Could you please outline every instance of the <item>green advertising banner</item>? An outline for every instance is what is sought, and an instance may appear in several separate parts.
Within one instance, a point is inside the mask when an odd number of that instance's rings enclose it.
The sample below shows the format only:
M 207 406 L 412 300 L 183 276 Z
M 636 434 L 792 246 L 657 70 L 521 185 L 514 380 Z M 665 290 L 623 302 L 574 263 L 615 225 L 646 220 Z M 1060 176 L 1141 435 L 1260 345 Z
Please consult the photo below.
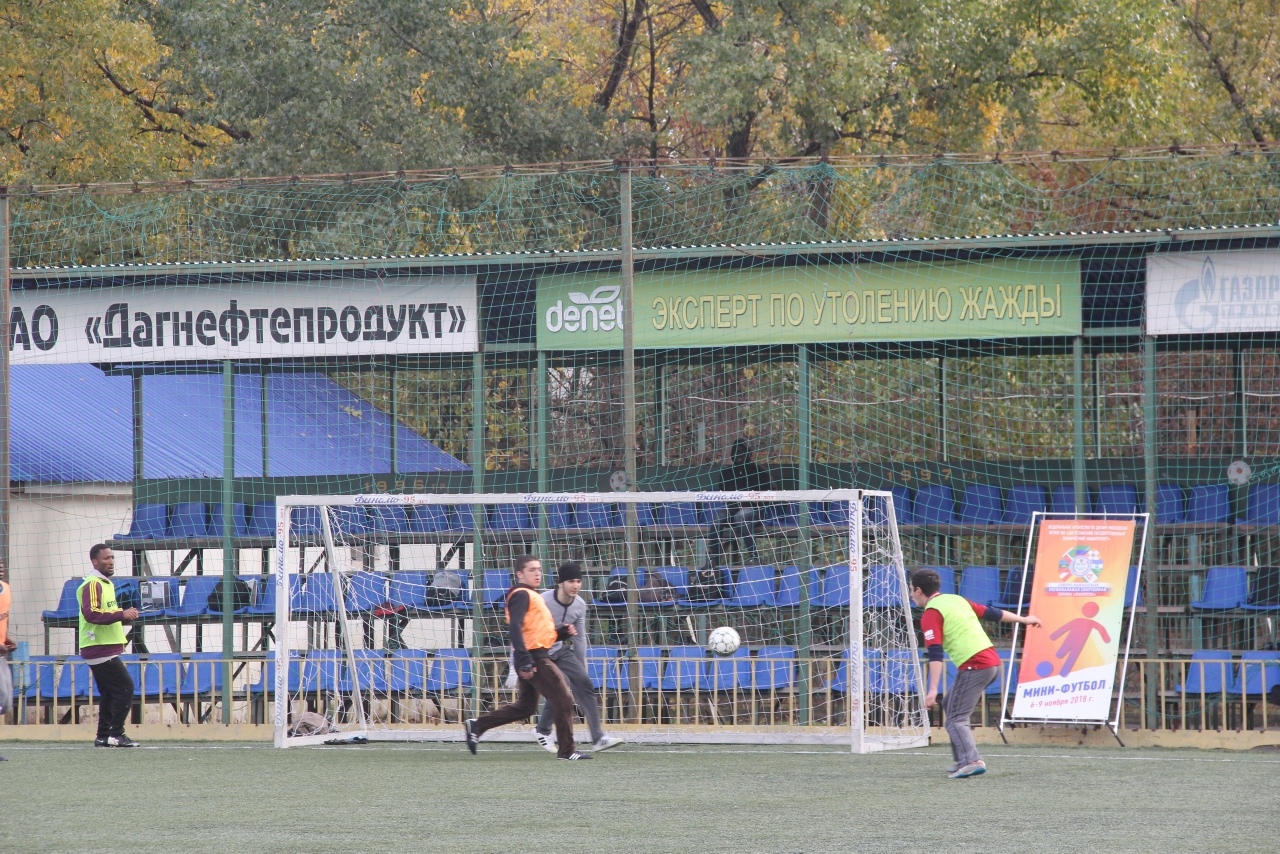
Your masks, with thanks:
M 635 343 L 638 348 L 655 348 L 1012 337 L 1080 334 L 1081 327 L 1080 264 L 1073 259 L 999 259 L 967 262 L 835 264 L 724 270 L 690 270 L 635 274 Z M 537 285 L 539 349 L 621 349 L 625 318 L 620 296 L 620 275 L 612 272 L 541 277 Z

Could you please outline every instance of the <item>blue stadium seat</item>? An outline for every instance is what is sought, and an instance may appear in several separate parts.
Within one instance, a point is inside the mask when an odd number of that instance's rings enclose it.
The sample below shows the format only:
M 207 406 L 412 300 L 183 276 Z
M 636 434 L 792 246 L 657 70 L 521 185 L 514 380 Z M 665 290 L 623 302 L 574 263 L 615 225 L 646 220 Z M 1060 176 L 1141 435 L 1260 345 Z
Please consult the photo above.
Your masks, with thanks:
M 1136 486 L 1129 484 L 1104 484 L 1099 487 L 1096 502 L 1094 506 L 1094 512 L 1112 514 L 1131 514 L 1139 512 L 1138 493 Z
M 1000 597 L 999 568 L 994 566 L 969 566 L 962 571 L 958 590 L 959 595 L 977 604 L 984 605 L 994 604 Z
M 1280 484 L 1269 483 L 1250 484 L 1245 522 L 1250 524 L 1261 525 L 1275 525 L 1280 524 Z
M 426 688 L 426 670 L 429 657 L 428 651 L 421 649 L 401 649 L 392 651 L 389 663 L 389 677 L 387 685 L 389 693 L 397 695 L 421 696 Z
M 178 692 L 181 698 L 188 701 L 204 696 L 221 693 L 223 685 L 223 654 L 219 651 L 191 653 Z
M 848 608 L 850 604 L 851 591 L 850 584 L 849 569 L 847 565 L 839 564 L 826 568 L 822 576 L 821 590 L 815 603 L 819 608 Z
M 96 697 L 97 693 L 88 664 L 80 660 L 68 659 L 63 663 L 57 682 L 52 695 L 41 694 L 42 697 L 65 701 L 83 698 Z
M 726 693 L 751 686 L 752 680 L 753 664 L 748 649 L 745 645 L 740 647 L 730 656 L 709 656 L 704 663 L 703 675 L 699 685 L 701 690 L 710 693 Z
M 208 613 L 208 599 L 217 583 L 222 580 L 220 576 L 207 575 L 187 577 L 182 592 L 181 602 L 174 607 L 166 610 L 166 617 L 180 620 L 200 617 Z
M 390 579 L 388 593 L 388 603 L 393 606 L 405 608 L 409 613 L 427 609 L 426 595 L 429 582 L 429 574 L 425 571 L 412 570 L 394 573 Z
M 1059 485 L 1052 490 L 1050 505 L 1050 511 L 1056 513 L 1076 513 L 1076 491 L 1074 485 Z M 1084 497 L 1083 512 L 1089 512 L 1087 491 Z
M 989 484 L 970 484 L 965 487 L 960 519 L 961 523 L 978 525 L 997 524 L 1002 522 L 1004 514 L 1002 495 L 1000 487 Z
M 621 649 L 613 646 L 593 646 L 587 652 L 587 671 L 592 683 L 598 690 L 629 691 L 629 665 L 627 660 L 621 656 Z
M 766 505 L 762 521 L 765 526 L 786 529 L 796 529 L 799 525 L 799 518 L 800 508 L 798 504 L 791 502 L 786 503 Z
M 134 697 L 146 700 L 155 700 L 176 696 L 183 679 L 183 655 L 176 653 L 150 653 L 146 662 L 140 661 L 137 656 L 121 656 L 134 683 Z
M 1157 486 L 1156 511 L 1156 521 L 1161 524 L 1181 524 L 1187 521 L 1186 498 L 1180 485 L 1172 483 L 1164 483 Z
M 1280 566 L 1258 566 L 1254 571 L 1254 576 L 1247 601 L 1243 608 L 1250 611 L 1280 611 Z
M 696 688 L 703 675 L 703 662 L 707 655 L 706 650 L 696 646 L 675 646 L 670 649 L 661 669 L 661 676 L 658 689 L 665 692 L 691 692 Z
M 533 526 L 529 506 L 520 504 L 500 504 L 490 508 L 488 522 L 489 527 L 494 530 L 531 530 Z
M 300 539 L 319 539 L 321 535 L 320 507 L 307 506 L 292 508 L 290 526 L 293 537 Z
M 369 533 L 371 529 L 369 519 L 364 506 L 336 506 L 328 508 L 332 535 L 336 542 L 350 542 L 357 538 Z
M 950 524 L 956 521 L 953 495 L 950 486 L 931 484 L 917 488 L 912 506 L 912 516 L 915 524 Z
M 335 693 L 339 690 L 345 664 L 345 654 L 339 649 L 317 649 L 308 651 L 305 656 L 304 679 L 307 678 L 308 671 L 314 675 L 314 689 L 324 693 Z
M 876 694 L 891 694 L 895 695 L 910 694 L 916 691 L 919 660 L 915 653 L 908 649 L 891 649 L 872 656 L 876 651 L 868 650 L 866 656 L 868 660 L 868 692 Z
M 654 527 L 656 523 L 652 505 L 647 503 L 636 503 L 637 526 L 642 527 Z
M 79 615 L 79 603 L 77 595 L 78 588 L 83 581 L 83 577 L 75 577 L 65 580 L 58 602 L 54 610 L 43 610 L 41 619 L 47 622 L 53 620 L 77 620 Z
M 842 658 L 837 665 L 830 679 L 822 688 L 834 694 L 838 694 L 842 695 L 848 692 L 848 675 L 849 663 L 847 659 Z
M 1202 598 L 1189 603 L 1193 610 L 1231 610 L 1243 607 L 1248 599 L 1247 571 L 1245 567 L 1211 567 L 1206 574 Z
M 221 596 L 220 595 L 213 600 L 215 601 L 207 606 L 208 613 L 211 615 L 221 615 L 222 611 Z M 237 580 L 244 582 L 252 593 L 255 584 L 260 576 L 238 576 Z M 249 604 L 233 609 L 233 614 L 246 614 L 253 603 L 253 596 L 251 595 Z
M 729 595 L 725 601 L 725 606 L 737 608 L 771 607 L 775 604 L 776 572 L 774 566 L 746 566 L 739 570 L 736 578 L 730 588 Z
M 455 505 L 449 515 L 450 525 L 450 530 L 462 532 L 470 532 L 475 530 L 474 512 L 474 506 L 469 504 L 467 505 Z
M 660 526 L 677 528 L 690 527 L 699 527 L 701 523 L 696 504 L 678 502 L 659 505 L 657 522 Z
M 781 608 L 789 608 L 798 607 L 801 602 L 801 572 L 799 566 L 789 566 L 783 568 L 778 586 L 778 590 L 775 600 L 775 606 Z M 820 592 L 819 578 L 815 568 L 809 567 L 807 571 L 808 600 L 812 603 L 817 599 Z
M 1010 568 L 1006 575 L 999 600 L 993 604 L 997 608 L 1016 611 L 1020 609 L 1019 601 L 1022 591 L 1025 569 L 1021 564 Z M 1030 602 L 1031 589 L 1028 583 L 1025 593 L 1025 601 Z
M 1228 689 L 1228 694 L 1240 696 L 1247 701 L 1251 699 L 1255 701 L 1260 700 L 1280 684 L 1280 652 L 1269 650 L 1255 650 L 1242 652 L 1238 670 Z
M 907 487 L 901 486 L 894 486 L 889 491 L 893 497 L 894 511 L 899 525 L 905 525 L 914 524 L 918 521 L 915 515 L 910 493 Z
M 450 509 L 447 505 L 437 504 L 423 504 L 412 508 L 412 513 L 407 514 L 407 526 L 409 531 L 413 533 L 438 533 L 451 530 Z
M 626 607 L 625 601 L 621 602 L 615 601 L 606 601 L 602 598 L 602 594 L 607 590 L 610 582 L 618 578 L 626 578 L 629 570 L 625 567 L 614 567 L 610 572 L 604 583 L 603 587 L 599 590 L 595 591 L 593 606 L 598 609 L 622 608 Z
M 140 504 L 135 507 L 130 530 L 122 534 L 117 534 L 116 539 L 164 539 L 168 533 L 167 506 L 163 504 Z
M 388 661 L 382 650 L 370 649 L 355 649 L 352 656 L 355 662 L 356 680 L 351 679 L 351 664 L 345 661 L 340 673 L 337 689 L 345 693 L 354 692 L 358 680 L 361 695 L 371 691 L 377 695 L 382 696 L 388 694 Z
M 366 571 L 358 571 L 350 577 L 345 597 L 346 610 L 348 614 L 368 613 L 388 603 L 387 580 L 384 574 Z
M 795 683 L 796 667 L 796 649 L 791 646 L 762 646 L 755 653 L 752 688 L 760 692 L 787 690 Z
M 274 501 L 270 502 L 261 502 L 254 504 L 249 514 L 247 531 L 245 535 L 256 538 L 267 537 L 274 538 L 276 534 L 276 509 Z
M 687 596 L 689 583 L 689 569 L 681 566 L 670 566 L 638 570 L 640 574 L 639 583 L 644 584 L 644 572 L 650 572 L 655 573 L 665 581 L 671 587 L 671 591 L 676 600 L 680 600 Z M 668 603 L 653 603 L 657 604 L 670 604 Z
M 505 595 L 511 584 L 512 577 L 510 572 L 506 570 L 485 569 L 481 578 L 480 602 L 483 607 L 491 609 L 505 609 Z
M 689 608 L 700 609 L 723 605 L 727 599 L 723 598 L 706 601 L 689 599 L 688 594 L 692 591 L 686 590 L 685 596 L 677 599 L 676 605 Z M 720 576 L 719 584 L 726 597 L 732 590 L 733 577 L 731 571 L 728 567 L 720 567 L 716 569 Z M 690 586 L 694 586 L 694 579 L 690 577 Z
M 1003 520 L 1004 524 L 1026 525 L 1030 523 L 1033 512 L 1044 512 L 1046 508 L 1045 492 L 1043 487 L 1035 484 L 1019 484 L 1010 487 L 1005 505 Z
M 276 590 L 277 581 L 275 575 L 271 575 L 259 578 L 256 587 L 256 595 L 254 603 L 245 613 L 251 616 L 274 617 L 278 598 Z M 287 579 L 291 589 L 290 601 L 292 601 L 296 593 L 300 592 L 301 578 L 296 574 L 290 574 Z
M 601 529 L 622 527 L 623 520 L 617 505 L 598 503 L 581 503 L 574 506 L 575 519 L 579 528 Z
M 233 503 L 232 508 L 232 533 L 234 537 L 243 537 L 249 535 L 249 529 L 246 517 L 246 506 L 242 503 Z M 223 532 L 222 503 L 211 504 L 208 527 L 208 536 L 222 538 Z
M 892 565 L 872 564 L 863 593 L 864 607 L 875 609 L 903 609 L 908 601 L 908 593 L 900 576 Z
M 368 510 L 368 525 L 374 532 L 390 534 L 400 534 L 410 532 L 407 508 L 402 506 L 370 506 Z
M 1232 654 L 1228 650 L 1194 650 L 1187 666 L 1185 682 L 1175 690 L 1189 699 L 1192 695 L 1219 695 L 1230 686 L 1233 679 Z
M 641 690 L 658 690 L 659 688 L 661 662 L 663 657 L 663 651 L 661 647 L 653 646 L 639 646 L 636 651 L 636 655 L 641 671 Z
M 1019 676 L 1019 662 L 1014 662 L 1011 673 L 1007 669 L 1011 653 L 1010 649 L 998 649 L 997 654 L 1001 661 L 997 676 L 987 687 L 984 692 L 988 696 L 1000 697 L 1002 688 L 1011 698 L 1015 694 Z
M 1195 485 L 1189 490 L 1186 517 L 1188 523 L 1225 523 L 1230 521 L 1231 517 L 1228 487 L 1224 484 Z
M 336 610 L 336 599 L 333 584 L 333 575 L 326 571 L 317 571 L 303 576 L 302 587 L 296 600 L 291 606 L 294 613 L 300 616 L 321 616 L 332 615 Z
M 699 524 L 706 526 L 712 526 L 717 525 L 724 521 L 727 516 L 727 504 L 724 502 L 703 502 L 699 509 Z
M 573 510 L 570 505 L 561 503 L 545 505 L 548 528 L 554 530 L 570 529 L 576 527 Z

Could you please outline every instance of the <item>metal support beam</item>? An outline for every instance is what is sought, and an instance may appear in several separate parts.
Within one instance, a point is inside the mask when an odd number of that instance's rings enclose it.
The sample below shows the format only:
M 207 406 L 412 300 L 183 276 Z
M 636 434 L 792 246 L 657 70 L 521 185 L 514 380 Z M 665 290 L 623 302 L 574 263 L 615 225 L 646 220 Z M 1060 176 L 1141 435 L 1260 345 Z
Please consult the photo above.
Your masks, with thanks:
M 222 652 L 223 662 L 222 723 L 230 725 L 232 713 L 232 659 L 234 652 L 234 620 L 233 583 L 235 578 L 236 556 L 234 545 L 235 528 L 233 514 L 234 505 L 235 445 L 235 408 L 234 361 L 224 359 L 222 367 L 223 389 L 223 416 L 222 541 L 223 560 L 222 583 Z
M 1088 494 L 1085 441 L 1084 337 L 1078 335 L 1073 342 L 1073 480 L 1075 496 L 1075 513 L 1080 514 L 1088 511 Z
M 1157 383 L 1157 366 L 1155 340 L 1147 336 L 1143 342 L 1144 352 L 1143 389 L 1145 510 L 1149 513 L 1148 526 L 1155 526 L 1161 521 L 1157 518 L 1158 466 L 1157 422 L 1158 418 Z M 1157 536 L 1153 541 L 1149 539 L 1145 553 L 1145 564 L 1140 571 L 1146 582 L 1147 595 L 1145 601 L 1146 616 L 1144 638 L 1147 660 L 1154 659 L 1158 654 L 1159 579 L 1156 568 L 1159 562 L 1159 541 Z M 1160 703 L 1159 694 L 1161 687 L 1149 668 L 1145 685 L 1146 727 L 1155 730 L 1159 725 Z M 1149 527 L 1148 536 L 1156 528 Z
M 801 726 L 810 723 L 810 710 L 812 673 L 812 627 L 808 587 L 809 577 L 808 568 L 814 564 L 814 545 L 811 534 L 808 503 L 803 503 L 800 509 L 800 542 L 802 546 L 800 584 L 800 602 L 798 610 L 797 638 L 799 647 L 799 679 L 798 716 Z M 798 382 L 797 423 L 799 438 L 797 487 L 802 490 L 810 489 L 810 471 L 812 459 L 811 384 L 811 353 L 807 346 L 798 346 Z
M 624 465 L 628 491 L 637 491 L 636 395 L 634 327 L 634 267 L 632 221 L 632 173 L 628 164 L 623 166 L 620 178 L 621 212 L 620 216 L 622 325 L 623 329 L 623 431 Z M 629 653 L 634 658 L 638 643 L 638 521 L 636 504 L 626 503 L 624 521 L 627 574 L 627 598 L 626 607 Z M 639 681 L 641 666 L 632 667 L 632 696 L 641 697 Z

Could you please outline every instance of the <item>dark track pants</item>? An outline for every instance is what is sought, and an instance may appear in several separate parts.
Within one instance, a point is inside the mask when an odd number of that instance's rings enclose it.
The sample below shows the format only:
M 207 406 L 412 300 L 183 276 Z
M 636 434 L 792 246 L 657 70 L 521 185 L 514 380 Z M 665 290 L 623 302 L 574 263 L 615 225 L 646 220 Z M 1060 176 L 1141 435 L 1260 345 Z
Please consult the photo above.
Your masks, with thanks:
M 575 751 L 572 722 L 573 701 L 568 684 L 559 668 L 544 654 L 535 655 L 535 673 L 532 679 L 519 679 L 517 699 L 512 703 L 500 707 L 477 718 L 472 731 L 477 737 L 490 729 L 532 717 L 537 713 L 539 695 L 546 698 L 553 714 L 557 741 L 557 756 L 565 759 Z
M 122 735 L 125 722 L 132 704 L 134 688 L 134 683 L 124 663 L 117 657 L 90 667 L 100 699 L 97 729 L 97 738 Z

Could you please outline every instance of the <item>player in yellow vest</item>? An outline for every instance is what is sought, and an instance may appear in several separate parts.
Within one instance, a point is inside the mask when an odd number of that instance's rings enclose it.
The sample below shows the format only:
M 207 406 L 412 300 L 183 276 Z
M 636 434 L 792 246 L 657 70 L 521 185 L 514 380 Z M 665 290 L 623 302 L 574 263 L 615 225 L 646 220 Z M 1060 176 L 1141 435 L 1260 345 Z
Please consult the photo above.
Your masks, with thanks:
M 124 723 L 132 704 L 134 685 L 125 665 L 120 659 L 126 644 L 125 627 L 139 616 L 136 608 L 121 609 L 118 605 L 112 579 L 115 570 L 113 551 L 104 544 L 97 544 L 90 549 L 91 570 L 78 589 L 80 655 L 89 665 L 100 698 L 97 732 L 94 744 L 100 747 L 133 747 L 138 745 L 123 732 Z
M 514 665 L 519 677 L 517 700 L 474 719 L 464 720 L 464 734 L 468 749 L 475 755 L 480 736 L 490 729 L 536 715 L 540 695 L 546 698 L 554 716 L 558 758 L 568 760 L 592 759 L 589 754 L 579 753 L 575 748 L 572 724 L 573 699 L 563 674 L 548 654 L 554 643 L 577 634 L 573 625 L 556 625 L 549 609 L 539 592 L 542 573 L 540 559 L 529 555 L 521 555 L 514 562 L 515 585 L 506 593 L 506 617 L 510 627 L 510 640 L 514 655 Z
M 928 679 L 924 703 L 929 708 L 935 706 L 944 666 L 943 654 L 950 658 L 957 668 L 957 678 L 946 694 L 945 727 L 950 738 L 954 764 L 948 768 L 948 775 L 955 780 L 984 774 L 987 766 L 976 748 L 971 729 L 971 718 L 976 705 L 998 673 L 1000 660 L 979 620 L 984 619 L 1040 627 L 1040 621 L 1034 614 L 1023 617 L 1015 613 L 974 603 L 958 595 L 940 593 L 940 578 L 936 570 L 925 568 L 914 571 L 911 577 L 911 600 L 924 611 L 921 618 L 921 627 L 928 658 Z

